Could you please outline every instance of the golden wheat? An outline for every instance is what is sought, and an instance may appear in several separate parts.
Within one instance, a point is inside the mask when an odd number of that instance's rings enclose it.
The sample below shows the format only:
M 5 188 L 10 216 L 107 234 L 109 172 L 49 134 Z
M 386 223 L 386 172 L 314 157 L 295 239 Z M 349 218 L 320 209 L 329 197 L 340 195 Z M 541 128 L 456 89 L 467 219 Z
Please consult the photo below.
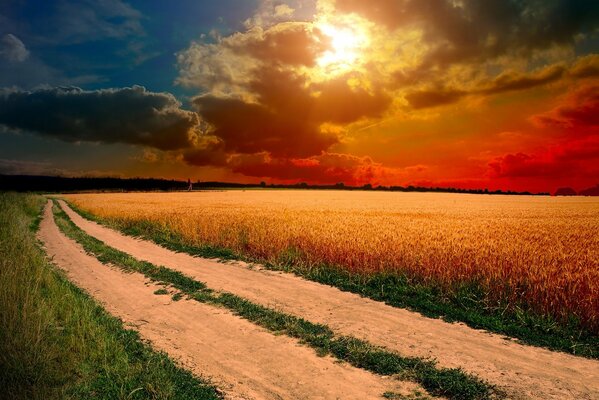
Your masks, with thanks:
M 519 304 L 525 302 L 537 311 L 564 318 L 575 315 L 594 331 L 599 325 L 599 198 L 562 198 L 519 196 L 494 196 L 455 194 L 327 191 L 291 191 L 257 190 L 185 193 L 81 194 L 65 196 L 82 209 L 122 225 L 148 221 L 178 234 L 191 245 L 208 244 L 226 248 L 261 259 L 274 261 L 291 250 L 299 262 L 311 265 L 322 263 L 336 265 L 355 272 L 398 271 L 425 282 L 434 282 L 450 289 L 461 283 L 474 282 L 487 291 L 491 299 L 500 299 Z

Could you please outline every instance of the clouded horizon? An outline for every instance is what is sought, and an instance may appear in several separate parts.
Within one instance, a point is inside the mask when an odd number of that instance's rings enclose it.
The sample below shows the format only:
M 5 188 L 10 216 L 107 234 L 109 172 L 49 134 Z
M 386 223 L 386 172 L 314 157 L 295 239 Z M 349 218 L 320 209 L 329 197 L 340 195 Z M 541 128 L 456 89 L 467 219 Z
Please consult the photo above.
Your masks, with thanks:
M 588 0 L 408 0 L 180 1 L 173 5 L 151 1 L 7 1 L 0 5 L 0 173 L 132 176 L 247 182 L 398 185 L 443 186 L 553 192 L 557 187 L 570 186 L 578 190 L 599 184 L 599 2 Z

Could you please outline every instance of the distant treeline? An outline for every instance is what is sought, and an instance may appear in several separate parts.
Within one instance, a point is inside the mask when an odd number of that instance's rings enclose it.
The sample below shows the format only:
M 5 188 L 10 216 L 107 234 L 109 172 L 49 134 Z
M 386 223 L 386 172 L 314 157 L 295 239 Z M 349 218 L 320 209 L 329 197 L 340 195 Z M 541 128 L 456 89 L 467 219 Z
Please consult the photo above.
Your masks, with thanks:
M 128 178 L 128 179 L 104 177 L 69 177 L 47 176 L 19 175 L 0 175 L 0 190 L 5 191 L 32 192 L 62 192 L 85 191 L 169 191 L 187 189 L 187 182 L 172 180 L 145 178 Z
M 467 189 L 440 187 L 401 186 L 374 186 L 370 184 L 366 184 L 361 186 L 349 186 L 342 183 L 338 183 L 333 185 L 310 185 L 306 183 L 300 183 L 287 185 L 285 184 L 266 184 L 264 181 L 259 184 L 245 184 L 218 182 L 202 182 L 193 187 L 212 188 L 257 188 L 294 189 L 332 190 L 392 191 L 397 192 L 433 192 L 456 193 L 485 194 L 529 195 L 550 195 L 550 193 L 543 192 L 539 193 L 507 191 L 498 190 L 492 191 L 485 189 Z
M 101 191 L 174 191 L 185 190 L 189 187 L 187 181 L 149 178 L 82 177 L 37 176 L 29 175 L 0 175 L 0 190 L 5 191 L 34 192 L 50 192 Z M 467 189 L 436 187 L 402 186 L 375 186 L 368 184 L 361 186 L 349 186 L 342 183 L 331 185 L 310 185 L 306 183 L 300 183 L 287 185 L 281 184 L 267 184 L 263 182 L 256 184 L 247 184 L 239 183 L 206 181 L 206 182 L 193 182 L 194 189 L 216 189 L 235 188 L 239 189 L 264 188 L 289 189 L 350 190 L 384 191 L 407 192 L 436 192 L 482 194 L 525 195 L 549 195 L 549 193 L 540 193 L 522 192 L 481 189 Z

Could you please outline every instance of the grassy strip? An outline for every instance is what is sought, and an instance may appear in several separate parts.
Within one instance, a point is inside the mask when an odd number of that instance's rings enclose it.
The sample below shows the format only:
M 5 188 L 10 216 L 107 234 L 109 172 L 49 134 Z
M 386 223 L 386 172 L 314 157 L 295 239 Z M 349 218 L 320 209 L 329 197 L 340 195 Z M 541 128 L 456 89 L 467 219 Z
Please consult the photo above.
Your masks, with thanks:
M 440 395 L 455 399 L 485 399 L 493 396 L 494 388 L 477 378 L 458 369 L 438 368 L 433 361 L 409 357 L 403 357 L 378 346 L 374 346 L 365 341 L 351 337 L 335 335 L 330 328 L 256 304 L 230 293 L 213 291 L 204 284 L 173 270 L 136 259 L 103 243 L 88 235 L 76 226 L 63 211 L 55 207 L 56 222 L 64 233 L 81 244 L 85 250 L 95 255 L 101 262 L 114 264 L 126 271 L 140 272 L 152 280 L 166 283 L 192 298 L 198 301 L 225 307 L 238 315 L 271 331 L 284 334 L 296 338 L 315 349 L 321 355 L 330 354 L 355 366 L 382 375 L 393 375 L 397 374 L 418 382 L 433 395 Z
M 109 315 L 86 294 L 72 284 L 47 261 L 35 238 L 41 208 L 45 201 L 41 196 L 0 193 L 0 397 L 14 399 L 219 399 L 216 389 L 196 379 L 188 372 L 177 367 L 165 354 L 153 352 L 147 345 L 143 344 L 135 331 L 124 329 L 121 321 Z
M 465 285 L 454 293 L 449 295 L 439 288 L 421 284 L 408 277 L 395 273 L 358 274 L 349 272 L 340 267 L 327 265 L 309 266 L 301 262 L 301 257 L 296 250 L 290 249 L 285 253 L 280 255 L 276 262 L 251 258 L 228 250 L 207 245 L 200 247 L 190 245 L 183 237 L 147 221 L 137 222 L 127 225 L 118 224 L 113 221 L 99 218 L 68 203 L 73 209 L 88 219 L 116 228 L 126 234 L 143 238 L 175 251 L 208 258 L 218 258 L 224 260 L 240 260 L 261 263 L 268 269 L 293 273 L 306 279 L 325 284 L 375 300 L 384 302 L 392 306 L 411 309 L 429 317 L 442 318 L 450 322 L 461 321 L 473 328 L 486 330 L 515 338 L 524 343 L 547 348 L 589 358 L 599 359 L 599 336 L 580 327 L 577 321 L 560 322 L 548 316 L 539 315 L 528 310 L 524 304 L 519 307 L 498 303 L 490 304 L 482 289 L 473 284 Z

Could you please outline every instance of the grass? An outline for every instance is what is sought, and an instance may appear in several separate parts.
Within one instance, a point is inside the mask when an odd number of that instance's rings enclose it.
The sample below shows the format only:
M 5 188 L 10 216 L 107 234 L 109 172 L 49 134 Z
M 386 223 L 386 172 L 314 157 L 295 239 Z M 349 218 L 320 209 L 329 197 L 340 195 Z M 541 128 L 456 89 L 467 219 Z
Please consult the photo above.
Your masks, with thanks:
M 203 283 L 195 280 L 177 271 L 136 259 L 101 242 L 85 233 L 74 224 L 63 211 L 55 206 L 55 217 L 60 229 L 68 236 L 80 243 L 85 249 L 104 263 L 109 263 L 129 272 L 133 271 L 141 273 L 154 281 L 167 283 L 191 299 L 224 307 L 244 318 L 275 333 L 282 333 L 297 339 L 315 349 L 319 355 L 331 355 L 352 365 L 382 375 L 398 375 L 420 383 L 430 394 L 443 396 L 453 399 L 485 399 L 500 394 L 493 387 L 474 376 L 466 373 L 460 369 L 439 368 L 434 361 L 411 357 L 404 357 L 362 340 L 347 336 L 335 335 L 330 328 L 256 304 L 230 293 L 212 291 Z
M 514 307 L 499 301 L 491 303 L 483 290 L 475 284 L 464 284 L 453 293 L 449 294 L 441 288 L 429 283 L 424 284 L 399 273 L 382 272 L 369 274 L 352 272 L 339 266 L 322 264 L 316 266 L 303 263 L 297 249 L 290 248 L 278 257 L 276 262 L 255 258 L 251 258 L 224 248 L 207 245 L 201 247 L 189 245 L 183 237 L 159 225 L 146 221 L 138 222 L 123 226 L 106 219 L 102 219 L 77 207 L 69 202 L 71 207 L 86 218 L 113 227 L 129 235 L 141 237 L 175 251 L 208 258 L 217 258 L 223 260 L 239 260 L 261 263 L 268 269 L 293 273 L 306 279 L 325 284 L 397 307 L 410 309 L 429 317 L 440 318 L 450 322 L 457 321 L 463 322 L 472 328 L 483 329 L 517 339 L 524 343 L 589 358 L 599 359 L 599 337 L 581 326 L 575 318 L 566 322 L 532 312 L 525 307 Z
M 47 261 L 35 238 L 40 212 L 44 200 L 41 196 L 6 193 L 0 194 L 0 397 L 15 399 L 216 399 L 220 397 L 216 389 L 176 366 L 165 354 L 155 352 L 141 341 L 136 332 L 124 328 L 121 321 L 109 315 L 85 293 L 73 285 Z

